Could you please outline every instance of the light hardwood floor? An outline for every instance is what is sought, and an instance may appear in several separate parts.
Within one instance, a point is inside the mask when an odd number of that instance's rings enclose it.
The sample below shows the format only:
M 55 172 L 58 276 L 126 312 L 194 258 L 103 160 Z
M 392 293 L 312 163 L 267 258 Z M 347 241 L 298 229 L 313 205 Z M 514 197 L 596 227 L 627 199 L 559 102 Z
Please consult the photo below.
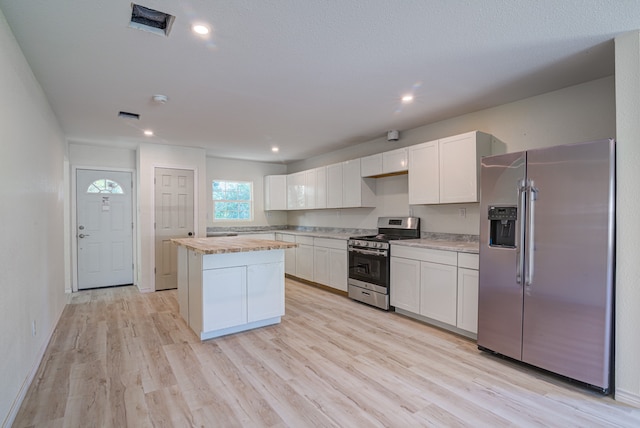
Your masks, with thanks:
M 640 427 L 640 411 L 554 377 L 478 351 L 474 342 L 392 313 L 380 311 L 317 288 L 286 279 L 286 314 L 281 324 L 211 340 L 201 343 L 179 316 L 175 290 L 140 295 L 134 286 L 78 292 L 71 296 L 15 422 L 14 427 L 44 426 L 49 427 L 355 427 L 480 426 Z

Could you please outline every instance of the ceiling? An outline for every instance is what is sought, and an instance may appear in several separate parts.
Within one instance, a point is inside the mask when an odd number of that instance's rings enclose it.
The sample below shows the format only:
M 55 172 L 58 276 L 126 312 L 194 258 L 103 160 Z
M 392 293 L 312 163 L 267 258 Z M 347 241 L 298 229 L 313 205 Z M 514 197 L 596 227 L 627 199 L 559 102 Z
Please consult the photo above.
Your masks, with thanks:
M 131 0 L 0 0 L 0 7 L 44 91 L 69 141 L 133 148 L 141 142 L 205 148 L 208 155 L 240 159 L 287 163 L 385 136 L 389 129 L 403 130 L 603 77 L 614 73 L 614 37 L 626 31 L 640 29 L 640 2 L 633 0 L 481 0 L 230 0 L 137 0 L 140 5 L 176 16 L 168 38 L 129 27 Z M 207 37 L 195 35 L 190 28 L 196 22 L 208 24 L 212 31 Z M 140 120 L 118 118 L 118 111 L 139 113 Z M 152 101 L 154 93 L 168 96 L 165 105 Z M 400 97 L 411 92 L 415 96 L 412 103 L 403 104 Z M 143 129 L 153 129 L 154 136 L 144 137 Z M 271 153 L 271 146 L 279 146 L 279 153 Z

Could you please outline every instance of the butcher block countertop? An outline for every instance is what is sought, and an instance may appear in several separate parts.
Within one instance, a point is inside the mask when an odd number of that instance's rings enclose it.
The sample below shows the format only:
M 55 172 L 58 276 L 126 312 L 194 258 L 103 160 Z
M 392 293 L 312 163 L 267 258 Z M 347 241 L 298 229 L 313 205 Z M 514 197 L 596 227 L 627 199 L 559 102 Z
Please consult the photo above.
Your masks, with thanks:
M 245 238 L 241 236 L 233 236 L 229 237 L 190 238 L 171 239 L 171 241 L 178 246 L 182 246 L 201 254 L 218 254 L 244 252 L 259 251 L 277 250 L 297 247 L 298 245 L 294 243 L 279 241 L 249 238 Z

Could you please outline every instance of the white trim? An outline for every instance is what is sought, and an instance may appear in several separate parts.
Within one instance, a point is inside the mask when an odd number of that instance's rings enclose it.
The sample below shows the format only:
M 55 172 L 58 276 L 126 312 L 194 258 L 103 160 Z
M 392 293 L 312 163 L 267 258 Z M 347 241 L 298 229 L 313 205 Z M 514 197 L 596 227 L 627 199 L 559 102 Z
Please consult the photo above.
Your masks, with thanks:
M 640 408 L 640 394 L 630 392 L 619 388 L 615 388 L 614 395 L 614 399 L 619 402 L 638 408 Z
M 77 174 L 77 170 L 86 170 L 116 172 L 126 172 L 131 174 L 131 211 L 133 225 L 132 238 L 133 279 L 134 286 L 138 284 L 137 271 L 137 211 L 137 197 L 136 174 L 135 169 L 125 168 L 118 168 L 96 167 L 77 165 L 71 165 L 71 211 L 70 215 L 71 267 L 71 290 L 65 291 L 78 292 L 78 279 L 77 272 L 78 266 L 77 261 L 77 240 L 75 235 L 77 218 L 77 184 L 76 180 Z
M 59 322 L 66 304 L 60 311 L 46 339 L 39 350 L 33 365 L 24 380 L 13 402 L 12 402 L 7 415 L 1 426 L 4 427 L 11 427 L 13 424 L 20 408 L 33 381 L 44 358 L 48 346 L 55 330 Z

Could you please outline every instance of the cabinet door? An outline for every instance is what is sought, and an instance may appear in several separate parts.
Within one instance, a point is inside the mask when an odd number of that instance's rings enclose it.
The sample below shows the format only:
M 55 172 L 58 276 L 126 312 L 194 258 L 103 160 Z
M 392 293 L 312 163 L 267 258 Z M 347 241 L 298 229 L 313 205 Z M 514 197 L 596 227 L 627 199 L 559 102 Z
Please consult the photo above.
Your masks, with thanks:
M 445 265 L 428 262 L 421 262 L 421 271 L 420 280 L 421 284 L 420 307 L 420 314 L 433 319 L 455 326 L 457 319 L 457 266 Z
M 420 313 L 420 261 L 395 257 L 391 257 L 390 264 L 390 305 L 414 313 Z
M 343 208 L 343 172 L 342 163 L 327 166 L 327 208 Z
M 202 310 L 203 318 L 201 331 L 206 332 L 235 326 L 247 323 L 247 270 L 245 266 L 226 268 L 202 270 L 203 285 L 202 302 Z
M 304 194 L 305 176 L 303 171 L 298 173 L 290 174 L 287 177 L 287 207 L 292 210 L 303 209 L 305 204 Z
M 382 153 L 373 155 L 361 158 L 361 177 L 370 177 L 382 174 L 383 172 L 383 168 Z
M 285 248 L 285 273 L 291 275 L 296 275 L 296 248 Z M 295 243 L 296 241 L 295 236 L 288 234 L 278 233 L 276 235 L 276 239 L 282 241 Z
M 438 141 L 435 140 L 410 147 L 408 153 L 409 161 L 408 180 L 409 204 L 436 204 L 440 202 L 439 191 L 439 158 L 438 154 L 439 150 Z
M 348 256 L 346 250 L 333 249 L 329 249 L 329 285 L 332 287 L 342 291 L 347 291 L 348 271 Z
M 304 207 L 306 209 L 312 209 L 316 208 L 316 169 L 304 171 L 305 183 L 303 187 Z
M 283 262 L 271 263 L 251 265 L 247 266 L 247 318 L 248 322 L 259 321 L 284 315 L 284 286 L 283 282 L 284 270 Z
M 386 174 L 404 171 L 407 171 L 408 167 L 407 158 L 407 149 L 405 148 L 390 151 L 382 153 L 382 173 Z
M 440 203 L 478 202 L 478 158 L 476 148 L 476 132 L 445 138 L 440 140 Z
M 322 209 L 327 207 L 327 171 L 326 167 L 320 167 L 316 169 L 315 206 L 316 209 Z
M 309 281 L 313 281 L 314 261 L 314 255 L 313 246 L 309 245 L 301 244 L 296 248 L 296 276 Z
M 287 175 L 273 175 L 264 177 L 265 182 L 264 209 L 267 210 L 287 210 Z
M 360 169 L 360 159 L 351 160 L 343 162 L 343 207 L 358 207 L 362 205 L 362 179 Z
M 329 252 L 329 248 L 323 247 L 314 247 L 314 259 L 313 270 L 314 268 L 313 280 L 318 283 L 325 285 L 329 285 L 330 281 L 330 275 Z
M 473 333 L 477 333 L 478 305 L 478 271 L 464 268 L 458 268 L 458 286 L 457 309 L 457 327 L 464 330 L 469 331 Z

